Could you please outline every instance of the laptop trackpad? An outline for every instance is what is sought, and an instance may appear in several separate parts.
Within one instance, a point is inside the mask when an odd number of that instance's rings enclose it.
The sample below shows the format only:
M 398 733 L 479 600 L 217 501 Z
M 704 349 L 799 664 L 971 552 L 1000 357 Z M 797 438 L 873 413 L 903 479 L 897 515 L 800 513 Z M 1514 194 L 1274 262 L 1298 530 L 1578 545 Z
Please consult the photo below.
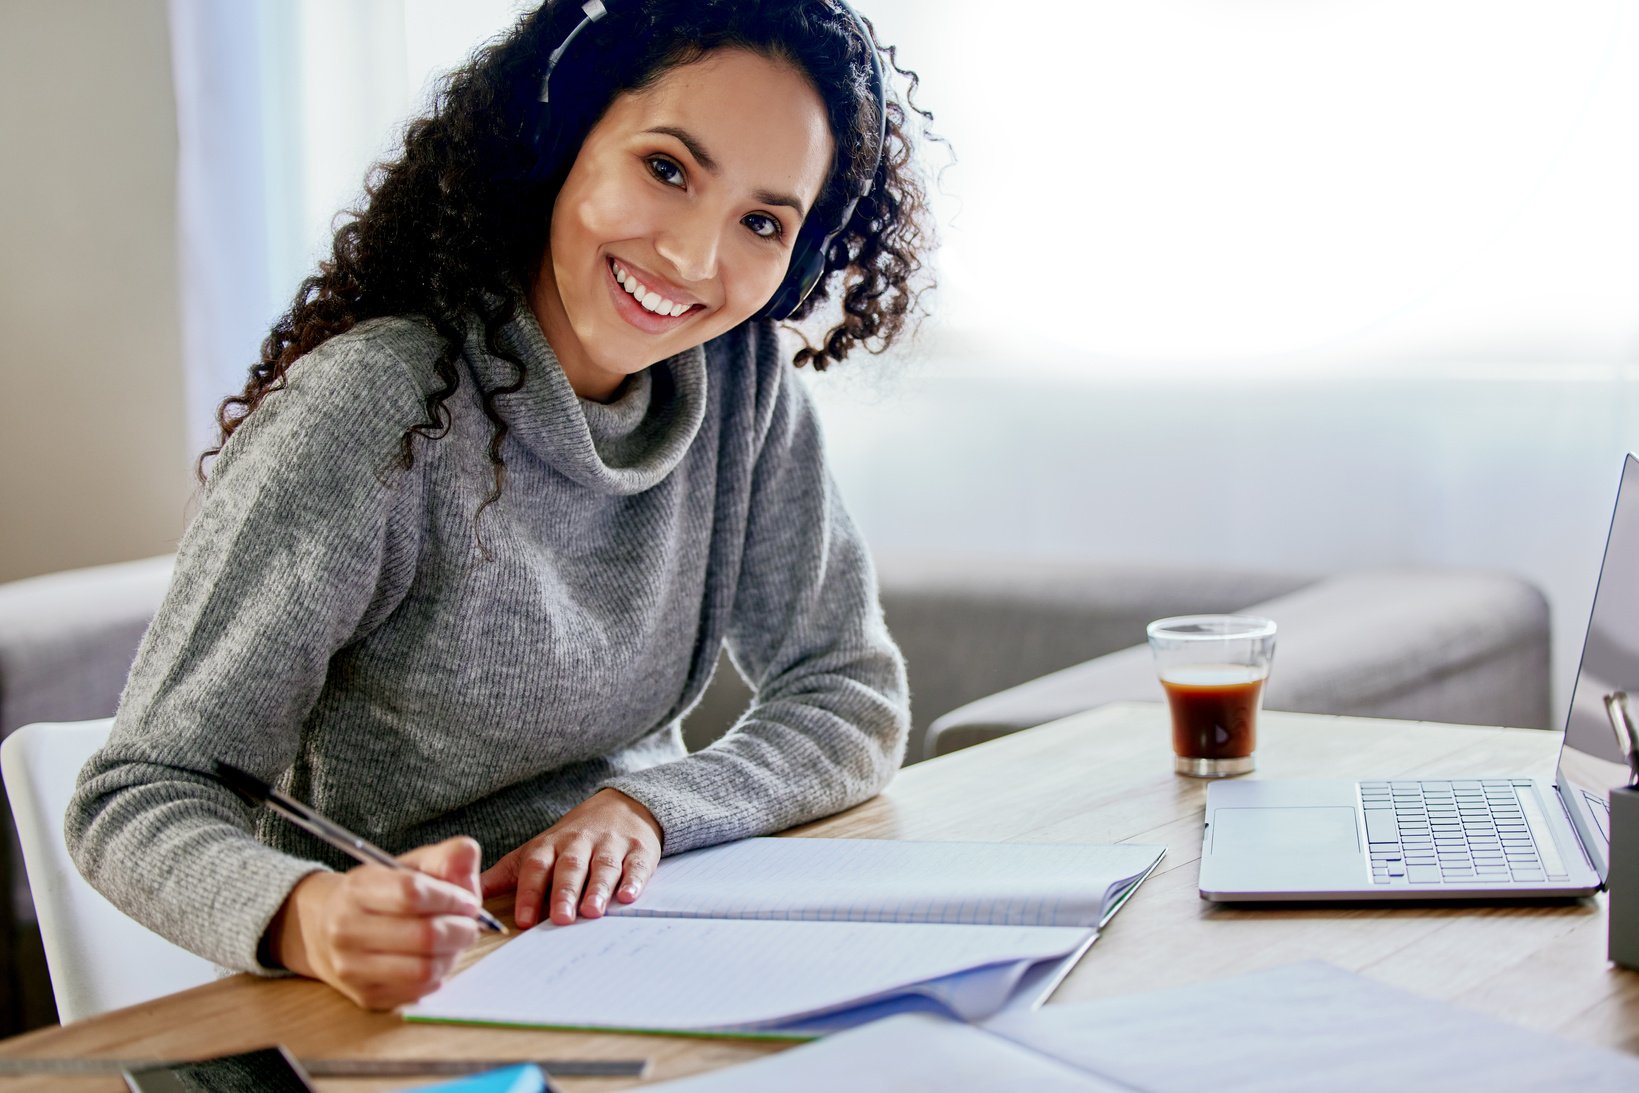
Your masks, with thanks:
M 1360 852 L 1355 808 L 1348 806 L 1321 806 L 1317 807 L 1255 807 L 1214 809 L 1212 817 L 1212 847 L 1214 855 L 1230 852 L 1276 853 L 1286 855 L 1347 856 L 1345 860 L 1356 858 Z
M 1222 807 L 1212 809 L 1209 831 L 1210 851 L 1203 854 L 1199 889 L 1208 899 L 1278 899 L 1298 893 L 1345 892 L 1370 888 L 1370 878 L 1357 832 L 1357 812 L 1352 805 L 1313 805 Z

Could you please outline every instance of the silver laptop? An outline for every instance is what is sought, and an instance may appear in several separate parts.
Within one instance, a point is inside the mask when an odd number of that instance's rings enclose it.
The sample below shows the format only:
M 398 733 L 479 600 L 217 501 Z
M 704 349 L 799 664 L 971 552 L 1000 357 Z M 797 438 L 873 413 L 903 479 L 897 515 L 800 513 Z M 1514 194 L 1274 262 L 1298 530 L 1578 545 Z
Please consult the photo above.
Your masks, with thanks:
M 1639 695 L 1639 458 L 1627 455 L 1553 783 L 1518 777 L 1429 779 L 1385 778 L 1354 780 L 1242 780 L 1209 785 L 1199 883 L 1201 897 L 1213 901 L 1407 899 L 1572 896 L 1592 894 L 1603 885 L 1609 862 L 1609 789 L 1626 784 L 1629 772 L 1608 719 L 1603 696 L 1621 689 Z

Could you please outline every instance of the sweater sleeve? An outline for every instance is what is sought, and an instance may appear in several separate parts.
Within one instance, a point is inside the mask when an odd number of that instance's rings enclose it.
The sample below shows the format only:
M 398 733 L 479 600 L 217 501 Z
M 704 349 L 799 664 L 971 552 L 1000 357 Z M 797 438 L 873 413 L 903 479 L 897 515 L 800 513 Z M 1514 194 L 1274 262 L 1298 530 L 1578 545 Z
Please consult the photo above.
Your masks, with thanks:
M 171 585 L 138 651 L 108 742 L 83 768 L 65 819 L 68 847 L 82 875 L 124 912 L 172 941 L 228 968 L 263 972 L 257 944 L 296 881 L 323 866 L 279 853 L 254 839 L 248 808 L 208 773 L 220 758 L 273 783 L 296 760 L 301 726 L 323 686 L 331 654 L 389 611 L 407 587 L 415 550 L 393 509 L 405 497 L 407 473 L 395 463 L 403 429 L 419 417 L 406 370 L 376 343 L 348 337 L 326 345 L 293 366 L 284 389 L 274 392 L 239 426 L 213 467 L 199 511 L 182 539 Z
M 804 386 L 783 359 L 757 369 L 764 386 L 773 389 L 767 411 L 759 416 L 760 440 L 752 473 L 744 549 L 727 639 L 730 656 L 756 692 L 753 705 L 730 731 L 712 745 L 684 758 L 606 782 L 644 804 L 661 824 L 665 854 L 780 830 L 840 811 L 873 796 L 890 780 L 902 760 L 910 720 L 904 663 L 883 622 L 873 565 L 826 469 L 820 426 Z

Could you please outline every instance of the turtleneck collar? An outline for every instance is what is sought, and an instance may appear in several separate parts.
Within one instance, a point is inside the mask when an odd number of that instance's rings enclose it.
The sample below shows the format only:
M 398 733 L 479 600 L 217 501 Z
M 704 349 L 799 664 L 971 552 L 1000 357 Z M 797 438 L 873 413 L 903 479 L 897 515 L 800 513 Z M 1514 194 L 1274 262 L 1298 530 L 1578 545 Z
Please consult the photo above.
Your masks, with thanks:
M 707 383 L 704 346 L 696 346 L 630 377 L 614 401 L 604 404 L 578 398 L 526 302 L 518 296 L 514 317 L 497 331 L 497 345 L 524 363 L 527 375 L 519 391 L 497 397 L 497 405 L 514 438 L 557 471 L 581 485 L 605 494 L 631 495 L 660 483 L 681 461 L 704 419 Z M 516 381 L 516 367 L 489 352 L 483 322 L 475 317 L 467 335 L 464 355 L 485 389 L 509 386 Z

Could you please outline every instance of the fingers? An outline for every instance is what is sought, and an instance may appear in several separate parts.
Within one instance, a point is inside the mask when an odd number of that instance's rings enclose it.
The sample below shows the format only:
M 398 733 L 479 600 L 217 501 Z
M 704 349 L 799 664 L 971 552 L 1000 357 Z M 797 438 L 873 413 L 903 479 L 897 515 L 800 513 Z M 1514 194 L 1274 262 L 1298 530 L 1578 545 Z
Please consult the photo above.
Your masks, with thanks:
M 449 882 L 476 894 L 480 892 L 478 881 L 478 869 L 481 859 L 481 850 L 476 840 L 465 836 L 458 836 L 430 846 L 418 848 L 402 856 L 400 860 L 418 870 Z
M 622 860 L 611 853 L 601 854 L 594 860 L 594 867 L 580 912 L 587 917 L 599 917 L 606 911 L 611 891 L 620 903 L 629 904 L 636 900 L 653 872 L 655 865 L 653 857 L 641 847 L 631 847 Z
M 564 925 L 573 923 L 590 864 L 590 856 L 585 839 L 575 839 L 557 853 L 550 880 L 549 915 L 553 924 Z
M 512 890 L 516 887 L 520 865 L 525 847 L 521 847 L 510 852 L 481 874 L 479 878 L 481 897 L 486 898 Z
M 337 978 L 333 985 L 362 1008 L 384 1010 L 419 999 L 434 990 L 452 971 L 455 958 L 393 953 L 345 952 L 339 955 L 335 968 Z
M 539 921 L 544 894 L 553 877 L 553 871 L 559 857 L 555 844 L 547 839 L 539 839 L 520 849 L 517 872 L 514 919 L 519 927 L 525 929 L 532 927 Z
M 461 915 L 439 915 L 421 916 L 381 915 L 365 912 L 337 922 L 332 931 L 332 939 L 338 949 L 346 952 L 385 955 L 425 956 L 454 959 L 478 938 L 478 926 L 475 919 Z
M 636 900 L 652 874 L 655 867 L 654 861 L 646 854 L 635 851 L 626 857 L 623 880 L 616 894 L 616 898 L 623 903 L 630 903 Z
M 422 916 L 446 914 L 473 917 L 481 906 L 474 891 L 421 872 L 392 869 L 382 866 L 365 866 L 350 872 L 353 900 L 358 910 L 377 915 L 396 916 Z
M 538 843 L 527 850 L 520 868 L 514 919 L 522 929 L 536 924 L 541 914 L 544 895 L 546 915 L 554 925 L 569 925 L 580 915 L 591 919 L 604 914 L 612 897 L 626 904 L 635 901 L 654 869 L 653 857 L 639 847 L 630 847 L 619 840 L 607 839 L 599 843 L 595 851 L 588 852 L 588 839 L 575 839 L 560 847 Z
M 628 904 L 636 899 L 655 868 L 663 844 L 661 829 L 648 809 L 633 799 L 609 788 L 583 801 L 542 834 L 497 862 L 481 879 L 484 893 L 504 891 L 510 882 L 515 889 L 515 921 L 520 928 L 531 928 L 545 916 L 556 925 L 570 925 L 578 914 L 595 918 L 606 912 L 611 897 Z
M 587 874 L 589 858 L 582 843 L 571 844 L 569 849 L 558 854 L 551 883 L 550 918 L 555 925 L 567 925 L 574 921 L 578 902 Z
M 475 892 L 454 882 L 420 872 L 372 865 L 357 867 L 328 888 L 321 919 L 316 924 L 316 940 L 322 948 L 323 960 L 314 964 L 316 973 L 362 1007 L 383 1009 L 420 998 L 437 986 L 451 971 L 460 955 L 476 941 L 479 928 L 474 916 L 480 905 Z M 477 884 L 471 848 L 441 844 L 406 855 L 405 861 L 439 868 Z
M 611 894 L 622 877 L 625 860 L 618 847 L 606 841 L 594 855 L 580 904 L 580 914 L 590 918 L 600 917 L 606 908 Z

